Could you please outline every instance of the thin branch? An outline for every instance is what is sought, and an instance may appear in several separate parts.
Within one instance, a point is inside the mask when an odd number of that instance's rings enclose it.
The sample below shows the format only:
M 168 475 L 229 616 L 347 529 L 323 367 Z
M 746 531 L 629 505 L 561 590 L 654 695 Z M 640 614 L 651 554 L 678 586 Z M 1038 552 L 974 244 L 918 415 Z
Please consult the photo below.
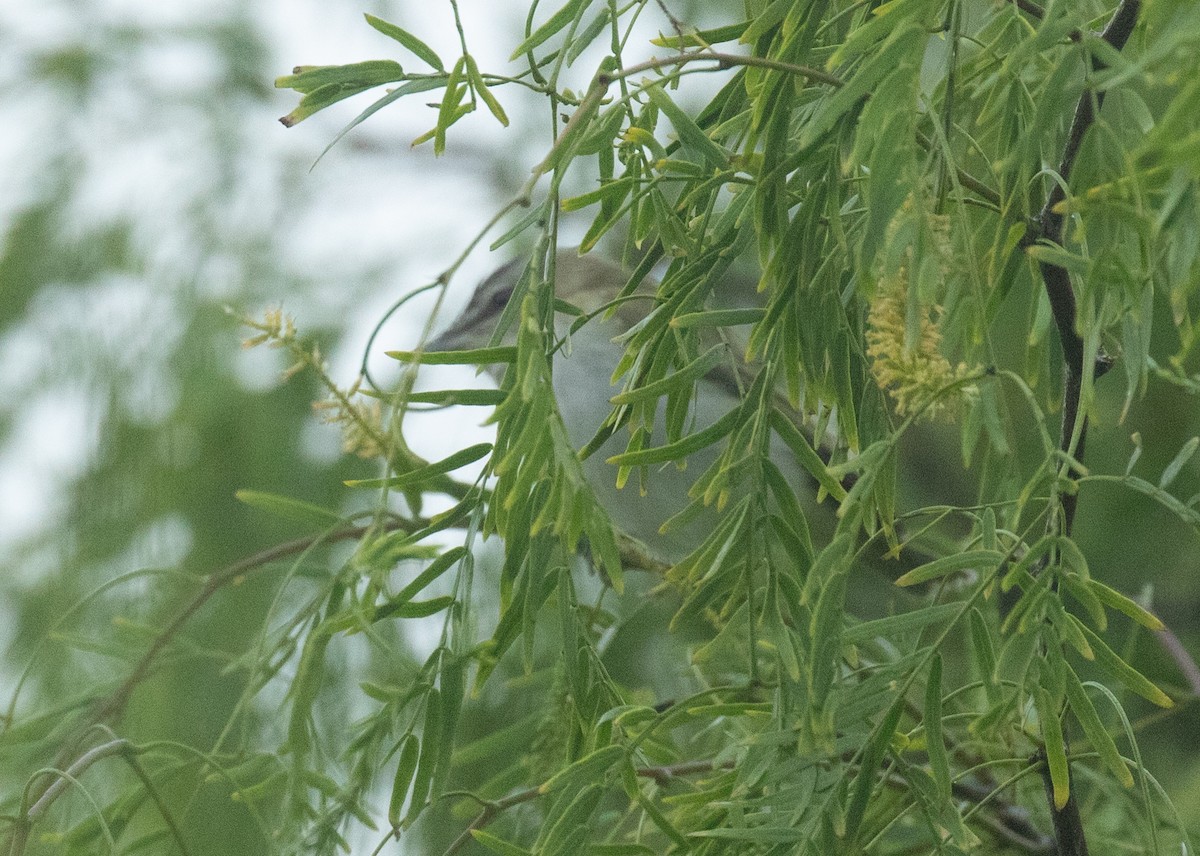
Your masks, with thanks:
M 116 739 L 92 748 L 80 756 L 63 772 L 52 770 L 42 771 L 43 775 L 54 775 L 53 779 L 40 792 L 30 808 L 19 817 L 10 829 L 7 853 L 11 856 L 19 856 L 23 853 L 34 822 L 43 815 L 66 790 L 73 783 L 88 769 L 97 762 L 105 758 L 126 753 L 130 750 L 131 744 L 125 739 Z

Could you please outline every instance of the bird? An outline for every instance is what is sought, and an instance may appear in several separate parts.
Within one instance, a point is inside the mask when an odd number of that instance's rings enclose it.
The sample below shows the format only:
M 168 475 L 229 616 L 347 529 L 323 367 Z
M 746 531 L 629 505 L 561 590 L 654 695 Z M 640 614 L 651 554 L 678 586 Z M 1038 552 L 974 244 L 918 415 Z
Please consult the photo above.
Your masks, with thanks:
M 622 337 L 649 312 L 656 291 L 649 280 L 639 284 L 635 293 L 646 299 L 627 300 L 604 312 L 630 281 L 622 267 L 595 254 L 582 255 L 568 248 L 555 254 L 555 297 L 576 307 L 587 319 L 582 325 L 570 314 L 556 312 L 555 333 L 563 345 L 553 354 L 553 388 L 559 412 L 572 445 L 579 451 L 595 439 L 604 438 L 584 459 L 584 471 L 595 496 L 619 531 L 649 547 L 652 554 L 669 562 L 678 561 L 713 532 L 715 509 L 666 532 L 662 525 L 690 504 L 689 491 L 697 478 L 711 467 L 722 451 L 720 442 L 697 451 L 682 461 L 659 465 L 643 483 L 618 486 L 618 467 L 608 459 L 626 450 L 630 434 L 616 429 L 607 438 L 602 430 L 614 412 L 613 396 L 621 392 L 620 382 L 612 376 L 626 350 Z M 525 264 L 516 260 L 499 268 L 477 286 L 466 306 L 448 327 L 424 344 L 427 351 L 479 349 L 493 343 L 497 325 L 520 280 Z M 731 367 L 732 359 L 709 371 L 696 382 L 685 423 L 692 432 L 707 428 L 740 404 L 739 378 Z M 654 434 L 645 444 L 647 448 L 666 444 L 663 405 L 660 401 Z M 788 469 L 797 481 L 804 481 L 797 467 L 789 464 Z M 505 367 L 487 367 L 498 380 Z M 511 329 L 501 343 L 516 342 Z

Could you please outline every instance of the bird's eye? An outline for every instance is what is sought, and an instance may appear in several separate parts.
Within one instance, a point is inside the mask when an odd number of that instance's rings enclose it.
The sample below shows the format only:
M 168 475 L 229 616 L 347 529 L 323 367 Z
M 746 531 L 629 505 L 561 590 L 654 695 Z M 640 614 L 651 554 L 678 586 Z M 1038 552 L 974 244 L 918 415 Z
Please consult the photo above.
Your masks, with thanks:
M 506 306 L 512 294 L 512 288 L 505 288 L 495 291 L 491 296 L 491 306 L 496 311 L 502 311 Z

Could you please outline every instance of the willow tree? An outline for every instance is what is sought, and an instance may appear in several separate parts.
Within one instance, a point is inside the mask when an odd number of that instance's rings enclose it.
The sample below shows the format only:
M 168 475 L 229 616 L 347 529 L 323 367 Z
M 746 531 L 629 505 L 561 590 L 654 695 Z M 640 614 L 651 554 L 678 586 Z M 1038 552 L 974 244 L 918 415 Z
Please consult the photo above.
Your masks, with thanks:
M 1171 492 L 1198 444 L 1192 439 L 1157 473 L 1138 463 L 1152 424 L 1113 472 L 1088 465 L 1088 423 L 1100 410 L 1121 420 L 1153 384 L 1197 389 L 1193 375 L 1198 237 L 1196 79 L 1187 69 L 1200 37 L 1200 8 L 1187 2 L 1050 4 L 919 0 L 861 3 L 747 0 L 721 27 L 699 31 L 658 4 L 571 0 L 555 11 L 532 7 L 510 68 L 482 69 L 471 54 L 471 21 L 459 21 L 461 55 L 445 58 L 401 26 L 368 16 L 399 59 L 297 69 L 276 83 L 304 95 L 286 126 L 372 87 L 393 86 L 350 124 L 435 97 L 435 125 L 413 144 L 452 148 L 465 115 L 485 110 L 507 126 L 506 93 L 520 86 L 545 98 L 551 120 L 526 182 L 493 216 L 481 215 L 477 240 L 520 258 L 490 348 L 390 352 L 409 367 L 396 388 L 334 386 L 315 351 L 282 315 L 258 322 L 258 339 L 286 349 L 330 386 L 326 412 L 346 426 L 350 446 L 380 461 L 375 513 L 262 555 L 213 578 L 213 587 L 304 552 L 303 595 L 248 657 L 247 700 L 266 685 L 287 686 L 287 727 L 279 745 L 250 734 L 245 763 L 222 770 L 281 851 L 330 852 L 355 824 L 377 824 L 380 852 L 393 837 L 432 852 L 595 853 L 1087 852 L 1089 848 L 1175 853 L 1188 832 L 1138 752 L 1133 714 L 1198 690 L 1165 691 L 1128 663 L 1137 631 L 1173 638 L 1143 601 L 1094 577 L 1073 530 L 1110 484 L 1162 505 L 1183 531 L 1200 527 L 1196 503 Z M 661 466 L 706 451 L 682 517 L 714 520 L 681 556 L 661 556 L 614 526 L 583 461 L 618 436 L 614 477 L 653 485 Z M 582 448 L 567 438 L 551 381 L 571 334 L 632 311 L 611 410 Z M 558 281 L 562 217 L 590 217 L 579 253 L 606 251 L 624 262 L 627 286 L 600 307 L 580 307 Z M 415 456 L 412 411 L 427 404 L 495 406 L 496 439 L 431 462 Z M 346 681 L 352 637 L 367 638 L 374 657 L 409 663 L 405 622 L 440 620 L 435 651 L 388 682 Z M 414 392 L 419 364 L 491 364 L 500 388 Z M 711 425 L 688 420 L 696 387 L 717 370 L 738 395 Z M 163 645 L 158 644 L 92 721 L 114 722 Z M 608 52 L 580 91 L 565 85 L 592 46 Z M 346 730 L 332 697 L 355 692 L 367 714 Z M 667 22 L 649 47 L 628 38 L 642 13 Z M 435 289 L 450 285 L 471 245 L 449 252 Z M 759 299 L 731 302 L 726 291 L 749 271 Z M 357 543 L 345 563 L 320 562 L 329 541 Z M 267 510 L 320 514 L 282 499 L 252 495 Z M 970 490 L 928 500 L 945 485 L 930 460 Z M 26 802 L 36 808 L 55 793 L 47 778 Z M 21 837 L 46 811 L 39 807 L 17 823 Z M 1170 644 L 1181 672 L 1195 671 L 1183 650 Z M 907 590 L 880 607 L 877 590 Z M 712 98 L 694 110 L 694 83 Z M 790 455 L 796 476 L 771 459 Z M 455 475 L 476 462 L 479 479 Z

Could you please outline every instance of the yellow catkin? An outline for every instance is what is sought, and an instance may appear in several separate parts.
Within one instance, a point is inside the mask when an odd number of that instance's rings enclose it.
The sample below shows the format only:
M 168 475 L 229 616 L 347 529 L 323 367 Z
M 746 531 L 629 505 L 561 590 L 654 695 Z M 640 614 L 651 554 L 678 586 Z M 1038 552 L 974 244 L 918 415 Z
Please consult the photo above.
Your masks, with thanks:
M 909 416 L 920 412 L 929 419 L 947 411 L 947 407 L 970 392 L 962 388 L 952 391 L 946 389 L 973 373 L 964 363 L 954 367 L 941 352 L 940 306 L 920 306 L 919 333 L 914 342 L 907 343 L 907 315 L 909 308 L 911 249 L 905 250 L 904 259 L 894 271 L 880 278 L 870 305 L 866 335 L 867 349 L 872 374 L 878 386 L 888 391 L 900 416 Z M 934 248 L 944 260 L 949 257 L 949 242 L 945 218 L 930 218 Z M 911 213 L 907 204 L 897 219 Z M 888 238 L 893 238 L 897 230 L 894 222 Z

